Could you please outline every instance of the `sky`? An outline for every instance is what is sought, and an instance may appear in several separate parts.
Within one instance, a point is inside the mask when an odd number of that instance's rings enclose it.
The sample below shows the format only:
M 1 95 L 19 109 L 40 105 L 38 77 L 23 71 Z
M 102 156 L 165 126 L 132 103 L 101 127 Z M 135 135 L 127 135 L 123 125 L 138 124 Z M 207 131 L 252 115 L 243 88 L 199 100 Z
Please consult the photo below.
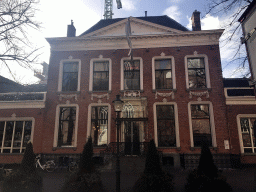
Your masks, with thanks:
M 39 62 L 44 62 L 49 63 L 50 52 L 50 48 L 45 38 L 52 37 L 65 37 L 67 34 L 67 26 L 73 21 L 76 28 L 76 34 L 79 35 L 88 29 L 102 19 L 104 19 L 103 15 L 104 13 L 104 0 L 41 0 L 37 7 L 39 11 L 36 14 L 36 19 L 42 23 L 42 28 L 38 31 L 33 30 L 29 32 L 30 38 L 36 47 L 42 47 Z M 113 18 L 122 18 L 131 16 L 136 17 L 144 16 L 146 10 L 148 16 L 156 16 L 167 15 L 181 24 L 191 30 L 191 18 L 193 11 L 197 10 L 201 12 L 201 20 L 202 30 L 216 29 L 223 28 L 225 22 L 227 22 L 230 18 L 226 15 L 206 15 L 209 0 L 131 0 L 121 0 L 123 9 L 117 9 L 116 0 L 113 0 Z M 223 70 L 223 77 L 234 77 L 233 71 L 236 69 L 236 65 L 227 65 L 232 58 L 233 51 L 231 47 L 220 45 L 221 51 L 221 55 Z M 15 72 L 17 80 L 24 84 L 36 83 L 39 80 L 33 76 L 33 72 L 28 70 L 20 69 Z M 13 79 L 4 71 L 6 70 L 4 66 L 0 66 L 0 74 L 8 78 Z M 239 42 L 235 42 L 234 47 L 238 46 Z M 40 64 L 35 67 L 41 69 Z

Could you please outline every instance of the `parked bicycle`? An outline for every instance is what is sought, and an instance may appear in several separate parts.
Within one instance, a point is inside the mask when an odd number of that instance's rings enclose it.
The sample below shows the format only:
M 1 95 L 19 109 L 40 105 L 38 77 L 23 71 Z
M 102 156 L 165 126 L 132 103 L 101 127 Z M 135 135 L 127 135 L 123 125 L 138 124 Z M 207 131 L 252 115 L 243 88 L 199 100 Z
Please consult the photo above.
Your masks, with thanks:
M 46 163 L 42 165 L 40 162 L 41 156 L 40 154 L 36 156 L 36 169 L 39 165 L 40 168 L 47 171 L 48 172 L 52 172 L 54 171 L 56 167 L 54 161 L 55 160 L 51 160 L 44 162 Z
M 68 170 L 71 172 L 76 172 L 74 171 L 78 170 L 78 163 L 75 161 L 71 161 L 73 162 L 70 162 L 68 166 Z

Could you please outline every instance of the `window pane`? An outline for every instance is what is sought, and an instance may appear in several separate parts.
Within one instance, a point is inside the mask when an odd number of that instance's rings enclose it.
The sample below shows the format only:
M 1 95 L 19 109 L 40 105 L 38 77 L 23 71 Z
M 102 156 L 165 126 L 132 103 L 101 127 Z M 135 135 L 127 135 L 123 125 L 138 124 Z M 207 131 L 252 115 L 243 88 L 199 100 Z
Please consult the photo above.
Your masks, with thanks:
M 6 124 L 6 129 L 5 136 L 4 147 L 11 147 L 12 138 L 14 126 L 14 122 L 12 121 L 7 121 Z
M 188 61 L 188 74 L 189 84 L 189 88 L 206 88 L 206 78 L 205 71 L 204 58 L 189 58 Z
M 23 130 L 23 123 L 25 122 L 21 121 L 17 121 L 16 123 L 14 137 L 13 147 L 21 147 L 22 134 Z
M 175 125 L 174 110 L 174 106 L 170 105 L 158 105 L 156 106 L 157 118 L 157 124 L 158 142 L 158 146 L 161 147 L 172 147 L 176 146 L 176 140 Z
M 75 130 L 76 114 L 76 108 L 74 107 L 61 107 L 60 110 L 59 124 L 58 141 L 58 145 L 59 147 L 64 146 L 70 146 L 74 145 L 74 134 Z
M 2 147 L 3 134 L 4 132 L 5 123 L 6 122 L 2 121 L 0 123 L 0 147 Z
M 166 59 L 164 60 L 155 60 L 155 69 L 171 69 L 172 65 L 171 67 L 171 59 Z
M 93 144 L 98 146 L 101 145 L 106 145 L 108 142 L 108 107 L 104 106 L 100 106 L 96 107 L 92 107 L 91 114 L 91 135 L 93 142 Z
M 209 105 L 191 105 L 191 109 L 192 125 L 193 136 L 194 142 L 194 146 L 197 147 L 201 146 L 202 142 L 206 142 L 210 147 L 212 145 L 211 128 L 210 124 Z
M 136 70 L 140 70 L 140 61 L 138 60 L 133 61 L 133 62 L 132 64 L 129 60 L 125 60 L 124 63 L 124 70 L 127 71 Z
M 104 90 L 108 90 L 109 88 L 109 77 L 108 72 L 94 72 L 93 77 L 93 90 L 97 91 Z
M 32 123 L 32 121 L 25 121 L 24 130 L 23 146 L 24 147 L 26 147 L 28 142 L 31 140 Z
M 204 58 L 189 58 L 188 61 L 188 68 L 204 68 L 205 67 L 204 62 Z
M 155 76 L 156 80 L 155 78 L 156 84 L 156 89 L 171 89 L 172 87 L 172 78 L 171 73 L 172 75 L 171 71 L 167 70 L 165 71 L 155 71 Z
M 94 62 L 93 67 L 94 65 L 94 67 L 93 71 L 109 71 L 109 62 Z
M 74 63 L 64 63 L 63 66 L 63 72 L 62 87 L 62 91 L 77 91 L 78 81 L 78 63 L 76 62 Z
M 138 71 L 128 71 L 130 72 L 126 71 L 128 72 L 124 72 L 124 89 L 127 90 L 139 90 L 140 88 L 140 72 Z

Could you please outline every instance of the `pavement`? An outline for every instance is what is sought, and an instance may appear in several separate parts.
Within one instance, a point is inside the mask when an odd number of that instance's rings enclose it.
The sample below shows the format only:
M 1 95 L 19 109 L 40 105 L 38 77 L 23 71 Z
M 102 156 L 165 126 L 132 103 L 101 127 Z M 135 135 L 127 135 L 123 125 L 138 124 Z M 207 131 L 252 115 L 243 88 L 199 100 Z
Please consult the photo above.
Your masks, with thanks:
M 231 169 L 226 169 L 222 171 L 223 175 L 227 177 L 227 181 L 231 186 L 234 192 L 256 192 L 256 169 L 254 166 L 253 168 Z M 66 177 L 70 173 L 65 169 L 57 169 L 55 172 L 51 173 L 46 172 L 42 172 L 43 182 L 43 188 L 42 192 L 59 192 L 62 186 L 64 185 Z M 186 179 L 188 174 L 190 170 L 185 170 L 181 168 L 165 167 L 164 170 L 170 173 L 174 176 L 173 180 L 175 192 L 184 192 L 185 190 Z M 141 173 L 137 171 L 121 171 L 121 192 L 129 192 L 136 181 L 140 176 Z M 116 171 L 112 169 L 102 170 L 101 174 L 102 182 L 106 189 L 110 192 L 115 192 L 116 188 L 115 186 L 116 180 L 115 181 L 116 175 Z M 1 186 L 0 189 L 1 192 Z
M 233 192 L 256 192 L 256 168 L 244 168 L 242 169 L 227 169 L 223 170 L 223 175 L 227 177 L 227 182 L 232 186 Z M 58 171 L 52 173 L 48 173 L 44 172 L 43 177 L 43 192 L 58 192 L 64 184 L 66 175 L 69 174 L 67 171 L 60 171 L 56 170 Z M 189 172 L 189 170 L 185 170 L 181 168 L 172 168 L 168 167 L 164 170 L 170 173 L 174 176 L 174 180 L 173 180 L 175 192 L 184 192 L 185 190 L 186 179 Z M 136 181 L 139 177 L 141 173 L 135 172 L 121 172 L 121 192 L 129 192 Z M 101 174 L 102 181 L 105 188 L 107 190 L 110 192 L 114 192 L 116 189 L 115 184 L 116 172 L 113 170 L 104 170 Z

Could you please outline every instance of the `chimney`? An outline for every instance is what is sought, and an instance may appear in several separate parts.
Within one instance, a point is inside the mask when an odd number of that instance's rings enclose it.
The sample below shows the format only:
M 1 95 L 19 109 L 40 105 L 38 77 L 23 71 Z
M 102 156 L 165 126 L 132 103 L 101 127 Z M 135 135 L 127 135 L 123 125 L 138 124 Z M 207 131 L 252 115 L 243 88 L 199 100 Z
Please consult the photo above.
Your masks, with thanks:
M 200 12 L 196 10 L 193 12 L 191 19 L 192 21 L 192 30 L 195 31 L 201 31 L 201 25 L 200 16 Z
M 76 35 L 76 29 L 73 24 L 73 20 L 71 20 L 71 25 L 68 25 L 67 32 L 67 37 L 75 37 Z
M 145 11 L 145 17 L 147 17 L 147 11 Z

